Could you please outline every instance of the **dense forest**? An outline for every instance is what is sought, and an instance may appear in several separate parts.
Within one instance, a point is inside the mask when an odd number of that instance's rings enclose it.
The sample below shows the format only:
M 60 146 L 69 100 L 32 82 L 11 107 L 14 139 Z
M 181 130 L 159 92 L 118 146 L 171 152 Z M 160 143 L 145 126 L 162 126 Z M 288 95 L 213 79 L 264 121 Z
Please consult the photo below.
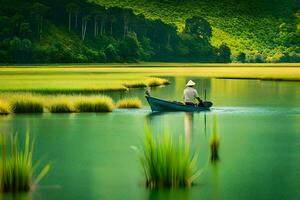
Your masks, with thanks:
M 230 27 L 232 13 L 222 14 L 226 7 L 220 9 L 219 15 L 223 16 L 223 20 L 208 14 L 213 11 L 208 9 L 206 14 L 198 11 L 194 1 L 158 1 L 154 0 L 144 1 L 127 0 L 121 1 L 107 1 L 97 0 L 88 2 L 84 0 L 31 0 L 27 1 L 19 0 L 0 0 L 0 63 L 87 63 L 157 61 L 182 62 L 212 62 L 227 63 L 232 61 L 237 62 L 299 62 L 300 56 L 300 35 L 299 14 L 297 6 L 286 8 L 281 15 L 282 20 L 277 28 L 277 32 L 273 30 L 273 24 L 268 24 L 270 34 L 263 36 L 260 28 L 252 30 L 253 40 L 246 37 L 251 27 L 244 27 L 243 32 L 246 36 L 238 35 L 241 30 L 233 29 L 229 38 L 228 32 L 223 34 L 226 26 Z M 214 25 L 218 21 L 227 20 L 229 24 L 223 23 L 224 27 Z M 276 12 L 265 9 L 260 13 Z M 185 12 L 181 14 L 185 7 L 191 10 Z M 241 45 L 242 40 L 246 41 L 245 46 Z M 251 14 L 258 11 L 256 7 Z M 259 48 L 255 47 L 252 43 L 257 44 Z M 255 42 L 256 35 L 260 35 Z M 261 38 L 265 39 L 260 42 Z M 287 5 L 295 5 L 291 3 Z

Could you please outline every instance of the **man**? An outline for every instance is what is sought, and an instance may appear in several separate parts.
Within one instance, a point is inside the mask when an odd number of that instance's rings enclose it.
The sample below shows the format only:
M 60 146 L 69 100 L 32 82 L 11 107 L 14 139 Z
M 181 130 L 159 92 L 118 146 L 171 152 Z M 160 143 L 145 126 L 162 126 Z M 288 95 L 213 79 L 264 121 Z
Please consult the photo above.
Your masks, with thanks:
M 202 106 L 203 104 L 202 100 L 200 99 L 197 91 L 194 87 L 194 86 L 196 83 L 191 80 L 190 79 L 186 85 L 186 89 L 185 87 L 183 94 L 184 92 L 183 96 L 184 102 L 186 105 L 195 105 L 193 106 L 197 105 L 195 102 L 195 100 L 198 100 L 199 104 L 198 102 L 198 106 Z

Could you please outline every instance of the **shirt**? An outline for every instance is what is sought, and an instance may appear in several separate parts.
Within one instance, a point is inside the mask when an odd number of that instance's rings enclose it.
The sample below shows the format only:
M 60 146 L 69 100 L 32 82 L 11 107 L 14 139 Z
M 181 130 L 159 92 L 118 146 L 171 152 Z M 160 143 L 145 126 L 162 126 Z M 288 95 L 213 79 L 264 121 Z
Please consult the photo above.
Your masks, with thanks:
M 197 90 L 191 87 L 186 87 L 184 90 L 184 94 L 183 99 L 184 97 L 184 102 L 187 102 L 194 103 L 195 99 L 197 98 L 195 97 L 199 97 Z

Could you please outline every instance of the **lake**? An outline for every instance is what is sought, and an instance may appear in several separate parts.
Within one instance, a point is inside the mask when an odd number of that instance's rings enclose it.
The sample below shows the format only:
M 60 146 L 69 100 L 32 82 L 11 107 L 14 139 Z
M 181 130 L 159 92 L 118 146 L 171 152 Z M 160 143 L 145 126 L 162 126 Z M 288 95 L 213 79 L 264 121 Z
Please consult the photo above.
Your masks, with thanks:
M 169 77 L 171 85 L 159 88 L 151 89 L 152 96 L 178 101 L 182 99 L 182 92 L 187 81 L 191 78 L 197 83 L 196 87 L 203 98 L 206 89 L 206 98 L 214 102 L 214 106 L 210 112 L 189 114 L 185 112 L 152 114 L 144 98 L 144 89 L 133 89 L 126 93 L 118 92 L 110 94 L 115 100 L 127 96 L 137 96 L 143 99 L 144 107 L 139 110 L 116 110 L 112 113 L 102 114 L 89 113 L 81 114 L 27 114 L 0 116 L 0 132 L 17 133 L 22 137 L 28 129 L 35 138 L 35 158 L 42 158 L 42 162 L 51 162 L 51 170 L 36 189 L 28 195 L 3 195 L 0 199 L 41 199 L 45 200 L 56 199 L 162 199 L 228 199 L 232 200 L 249 199 L 300 199 L 300 82 L 284 82 L 249 80 L 219 79 L 205 79 L 190 77 Z M 160 190 L 150 190 L 144 187 L 139 155 L 134 149 L 141 146 L 146 125 L 150 127 L 155 134 L 162 134 L 167 131 L 174 135 L 183 135 L 192 145 L 193 149 L 199 150 L 200 154 L 199 164 L 204 171 L 193 187 L 186 189 Z M 212 135 L 212 128 L 213 116 L 217 117 L 220 146 L 219 152 L 220 160 L 214 164 L 208 160 L 210 152 L 209 145 Z

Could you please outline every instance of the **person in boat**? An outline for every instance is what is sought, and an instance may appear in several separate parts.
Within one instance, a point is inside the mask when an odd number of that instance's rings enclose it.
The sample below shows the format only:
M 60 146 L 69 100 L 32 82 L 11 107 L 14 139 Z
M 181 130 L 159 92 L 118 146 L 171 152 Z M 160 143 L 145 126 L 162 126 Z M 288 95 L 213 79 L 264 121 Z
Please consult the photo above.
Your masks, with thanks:
M 203 105 L 203 101 L 200 98 L 197 91 L 194 87 L 196 83 L 191 80 L 190 79 L 186 85 L 186 88 L 184 89 L 183 96 L 184 103 L 187 105 L 194 105 L 194 106 L 196 105 L 201 106 Z M 198 103 L 198 104 L 195 102 L 197 99 Z

